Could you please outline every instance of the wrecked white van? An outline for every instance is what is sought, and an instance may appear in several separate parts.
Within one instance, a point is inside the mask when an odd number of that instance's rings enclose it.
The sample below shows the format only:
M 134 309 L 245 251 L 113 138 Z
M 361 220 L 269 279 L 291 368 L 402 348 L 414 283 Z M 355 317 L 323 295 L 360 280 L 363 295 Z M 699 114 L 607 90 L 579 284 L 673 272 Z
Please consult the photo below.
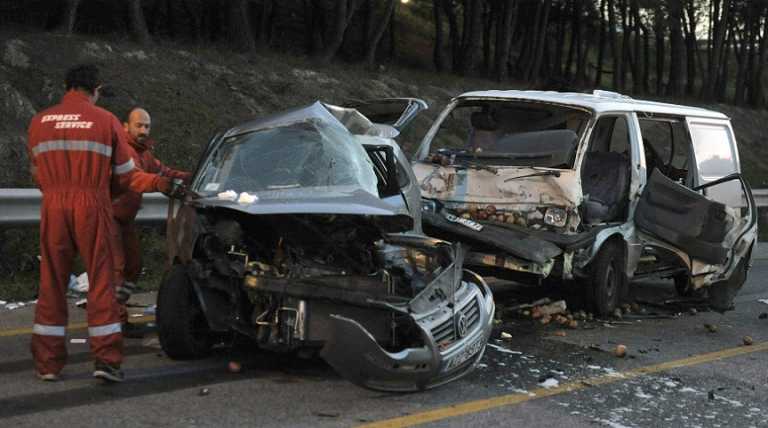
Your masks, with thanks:
M 617 306 L 631 279 L 647 276 L 672 277 L 680 294 L 698 293 L 706 287 L 712 308 L 727 310 L 744 281 L 757 234 L 756 209 L 750 188 L 741 175 L 736 141 L 729 119 L 721 113 L 698 108 L 636 100 L 613 92 L 596 91 L 592 94 L 527 91 L 484 91 L 466 93 L 452 100 L 436 120 L 419 147 L 413 166 L 423 196 L 423 228 L 428 235 L 464 242 L 472 248 L 465 262 L 479 271 L 539 283 L 544 277 L 585 283 L 589 302 L 597 313 L 608 314 Z

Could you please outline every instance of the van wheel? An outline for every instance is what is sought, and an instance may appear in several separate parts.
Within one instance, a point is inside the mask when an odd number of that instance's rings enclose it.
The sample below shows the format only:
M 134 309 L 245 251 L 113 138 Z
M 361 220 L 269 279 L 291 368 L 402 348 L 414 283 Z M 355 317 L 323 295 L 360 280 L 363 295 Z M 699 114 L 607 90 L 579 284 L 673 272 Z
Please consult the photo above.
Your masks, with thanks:
M 603 245 L 592 264 L 592 270 L 591 282 L 587 287 L 587 303 L 595 313 L 603 317 L 609 315 L 618 307 L 620 300 L 627 288 L 627 281 L 624 273 L 623 250 L 621 243 L 617 241 L 610 241 Z
M 165 276 L 158 293 L 156 313 L 159 339 L 163 350 L 168 356 L 174 359 L 190 359 L 204 357 L 210 352 L 213 344 L 213 338 L 206 318 L 201 308 L 185 267 L 181 265 L 175 265 Z

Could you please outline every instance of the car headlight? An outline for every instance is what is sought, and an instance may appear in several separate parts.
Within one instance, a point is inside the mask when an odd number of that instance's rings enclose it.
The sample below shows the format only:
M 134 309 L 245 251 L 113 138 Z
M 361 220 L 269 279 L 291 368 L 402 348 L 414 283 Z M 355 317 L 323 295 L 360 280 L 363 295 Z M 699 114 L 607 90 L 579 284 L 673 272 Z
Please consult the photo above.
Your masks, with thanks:
M 428 212 L 432 212 L 433 213 L 437 211 L 437 205 L 435 201 L 433 200 L 426 199 L 422 199 L 422 211 Z
M 549 207 L 546 211 L 544 218 L 544 223 L 551 226 L 560 227 L 565 227 L 567 220 L 567 213 L 565 209 L 553 207 Z

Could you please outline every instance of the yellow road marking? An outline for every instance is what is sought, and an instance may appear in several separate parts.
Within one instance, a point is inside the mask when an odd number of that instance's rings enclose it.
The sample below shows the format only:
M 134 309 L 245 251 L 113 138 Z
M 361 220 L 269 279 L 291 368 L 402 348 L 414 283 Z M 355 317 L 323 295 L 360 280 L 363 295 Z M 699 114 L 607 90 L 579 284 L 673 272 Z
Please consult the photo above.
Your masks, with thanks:
M 671 361 L 590 378 L 565 384 L 552 388 L 539 388 L 531 391 L 535 396 L 519 393 L 466 402 L 400 417 L 370 423 L 362 425 L 358 428 L 397 428 L 414 426 L 492 409 L 504 406 L 513 405 L 532 400 L 580 390 L 592 386 L 603 385 L 682 367 L 691 366 L 762 351 L 768 351 L 768 341 L 756 345 L 731 348 Z
M 16 329 L 4 330 L 0 331 L 0 337 L 7 337 L 27 335 L 32 335 L 32 328 L 22 328 Z M 156 321 L 155 320 L 155 316 L 149 315 L 130 319 L 130 323 L 142 324 Z M 72 323 L 67 326 L 67 330 L 72 331 L 83 330 L 88 328 L 88 324 L 85 322 L 81 322 L 79 323 Z

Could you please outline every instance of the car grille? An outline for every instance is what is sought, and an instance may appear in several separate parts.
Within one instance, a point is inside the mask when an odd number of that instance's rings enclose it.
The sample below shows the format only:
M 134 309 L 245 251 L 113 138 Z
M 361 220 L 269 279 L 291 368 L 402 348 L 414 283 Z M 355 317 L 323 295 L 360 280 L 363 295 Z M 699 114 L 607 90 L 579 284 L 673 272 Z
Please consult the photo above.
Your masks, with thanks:
M 432 336 L 438 345 L 445 346 L 453 342 L 457 339 L 455 321 L 453 317 L 449 317 L 448 319 L 431 329 Z M 476 298 L 473 298 L 469 303 L 459 310 L 463 313 L 467 320 L 467 332 L 472 331 L 479 322 L 480 318 L 480 309 L 479 304 Z

